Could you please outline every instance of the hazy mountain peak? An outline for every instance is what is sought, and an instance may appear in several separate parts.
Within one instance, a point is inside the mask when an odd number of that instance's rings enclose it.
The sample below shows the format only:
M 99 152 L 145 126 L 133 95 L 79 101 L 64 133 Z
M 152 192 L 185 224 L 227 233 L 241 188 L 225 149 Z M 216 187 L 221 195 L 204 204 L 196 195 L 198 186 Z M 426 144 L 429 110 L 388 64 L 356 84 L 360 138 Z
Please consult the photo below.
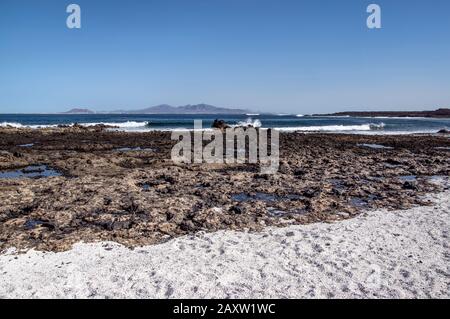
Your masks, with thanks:
M 94 114 L 95 112 L 86 108 L 72 108 L 72 109 L 66 112 L 62 112 L 65 114 Z

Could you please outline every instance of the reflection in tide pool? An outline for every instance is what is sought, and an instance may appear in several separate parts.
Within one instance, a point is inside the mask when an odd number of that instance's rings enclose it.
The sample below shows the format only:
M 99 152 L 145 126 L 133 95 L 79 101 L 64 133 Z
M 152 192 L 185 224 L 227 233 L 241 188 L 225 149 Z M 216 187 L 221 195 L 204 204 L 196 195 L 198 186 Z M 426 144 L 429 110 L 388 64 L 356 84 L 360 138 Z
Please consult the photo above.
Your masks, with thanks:
M 43 178 L 48 177 L 61 176 L 62 174 L 55 170 L 47 166 L 43 165 L 32 165 L 22 169 L 12 170 L 0 171 L 0 178 L 7 179 L 31 178 Z

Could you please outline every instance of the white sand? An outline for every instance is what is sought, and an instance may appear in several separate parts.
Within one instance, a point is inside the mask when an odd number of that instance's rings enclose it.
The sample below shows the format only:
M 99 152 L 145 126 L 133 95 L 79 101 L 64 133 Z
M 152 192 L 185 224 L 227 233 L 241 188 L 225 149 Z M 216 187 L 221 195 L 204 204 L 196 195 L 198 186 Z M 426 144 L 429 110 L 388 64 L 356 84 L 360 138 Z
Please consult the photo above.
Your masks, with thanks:
M 367 298 L 450 298 L 450 252 L 449 248 L 450 202 L 450 190 L 430 197 L 436 205 L 393 212 L 381 211 L 372 212 L 351 220 L 330 224 L 316 224 L 304 226 L 292 226 L 281 229 L 268 229 L 261 233 L 252 233 L 225 231 L 182 237 L 163 244 L 131 250 L 114 243 L 78 244 L 70 251 L 62 253 L 46 253 L 31 251 L 17 256 L 12 250 L 0 257 L 0 297 L 39 298 L 79 298 L 83 297 L 108 298 L 132 297 L 143 298 L 201 298 L 205 297 L 292 298 L 348 297 Z

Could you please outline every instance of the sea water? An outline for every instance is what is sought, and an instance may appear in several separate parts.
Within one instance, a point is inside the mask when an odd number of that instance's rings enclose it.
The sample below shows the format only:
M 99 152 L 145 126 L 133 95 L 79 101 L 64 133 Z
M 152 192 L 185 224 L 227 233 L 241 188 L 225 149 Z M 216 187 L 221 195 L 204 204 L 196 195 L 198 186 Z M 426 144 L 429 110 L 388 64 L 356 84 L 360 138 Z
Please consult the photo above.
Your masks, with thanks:
M 70 125 L 76 123 L 86 126 L 101 124 L 115 126 L 120 130 L 131 131 L 169 130 L 184 129 L 193 129 L 194 120 L 202 120 L 205 128 L 210 127 L 215 119 L 221 119 L 230 125 L 252 124 L 257 127 L 270 128 L 276 128 L 281 131 L 292 132 L 296 131 L 305 132 L 333 132 L 367 134 L 397 134 L 420 133 L 434 133 L 443 128 L 450 129 L 450 119 L 420 118 L 388 118 L 366 117 L 324 117 L 308 116 L 263 114 L 259 115 L 255 114 L 251 116 L 245 114 L 239 115 L 219 114 L 203 115 L 183 115 L 171 114 L 167 115 L 139 114 L 87 114 L 79 115 L 57 114 L 0 114 L 0 126 L 27 127 L 33 128 L 48 127 L 55 127 L 59 125 Z

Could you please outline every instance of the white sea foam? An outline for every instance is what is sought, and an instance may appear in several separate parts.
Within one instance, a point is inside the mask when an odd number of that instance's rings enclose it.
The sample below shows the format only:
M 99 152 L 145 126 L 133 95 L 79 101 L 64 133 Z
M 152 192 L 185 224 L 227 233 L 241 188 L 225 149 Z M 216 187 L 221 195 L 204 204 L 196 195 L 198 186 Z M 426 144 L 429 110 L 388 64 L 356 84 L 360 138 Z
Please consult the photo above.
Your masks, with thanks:
M 249 126 L 257 128 L 261 127 L 262 125 L 261 121 L 257 119 L 255 120 L 249 118 L 244 121 L 239 121 L 237 125 L 231 127 L 241 127 L 241 126 L 245 127 Z
M 18 128 L 25 127 L 22 124 L 13 122 L 2 122 L 1 124 L 0 122 L 0 127 L 13 127 Z
M 275 127 L 273 127 L 281 132 L 293 132 L 297 131 L 304 132 L 331 132 L 351 134 L 378 135 L 393 135 L 416 134 L 432 134 L 436 133 L 436 130 L 426 129 L 428 130 L 385 130 L 385 123 L 366 123 L 368 124 L 354 125 L 334 125 L 312 126 Z M 128 121 L 119 123 L 107 122 L 85 123 L 79 123 L 79 125 L 88 127 L 98 125 L 116 126 L 110 130 L 136 132 L 163 131 L 193 131 L 193 128 L 181 127 L 172 128 L 162 127 L 152 127 L 151 123 L 143 121 L 142 122 L 134 121 Z M 29 128 L 33 129 L 50 128 L 56 128 L 59 124 L 26 125 L 15 122 L 0 122 L 0 127 Z M 244 121 L 239 122 L 235 125 L 231 127 L 249 126 L 258 127 L 263 127 L 261 120 L 249 118 Z M 212 130 L 210 128 L 203 128 L 202 131 Z M 72 123 L 64 125 L 74 125 Z
M 380 130 L 384 129 L 385 125 L 386 124 L 382 122 L 380 123 L 375 123 L 375 124 L 373 123 L 369 124 L 371 129 L 374 130 Z
M 80 125 L 88 127 L 93 126 L 100 125 L 113 126 L 121 128 L 133 128 L 144 127 L 150 124 L 148 123 L 150 122 L 144 122 L 130 121 L 126 121 L 128 122 L 116 123 L 99 122 L 97 123 L 80 123 Z
M 0 122 L 0 127 L 4 127 L 23 128 L 31 128 L 36 129 L 40 128 L 53 127 L 57 127 L 57 125 L 24 125 L 20 123 L 12 122 L 2 122 L 1 124 Z
M 386 124 L 383 123 L 375 124 L 352 125 L 336 125 L 314 126 L 281 127 L 275 129 L 285 132 L 300 131 L 361 131 L 382 130 Z M 185 128 L 173 128 L 175 129 L 163 128 L 158 129 L 150 127 L 148 122 L 126 121 L 128 122 L 116 123 L 101 122 L 95 123 L 80 123 L 81 126 L 90 127 L 97 125 L 101 125 L 114 126 L 121 130 L 145 131 L 154 130 L 168 131 L 179 130 L 189 130 Z M 36 129 L 40 128 L 57 127 L 57 124 L 49 125 L 24 125 L 19 123 L 9 122 L 4 122 L 0 124 L 1 127 L 6 127 L 8 126 L 18 128 L 24 128 L 26 127 Z M 241 121 L 231 127 L 245 127 L 250 126 L 258 128 L 262 126 L 261 120 L 249 118 L 244 121 Z M 67 124 L 72 126 L 73 124 Z M 206 128 L 201 129 L 205 130 Z
M 150 123 L 146 122 L 126 121 L 128 122 L 116 123 L 107 123 L 103 122 L 93 123 L 80 123 L 78 124 L 82 126 L 89 127 L 99 125 L 113 126 L 126 129 L 127 128 L 133 128 L 144 127 L 148 125 Z M 55 124 L 33 125 L 25 125 L 20 123 L 10 122 L 2 122 L 1 124 L 0 122 L 0 127 L 28 128 L 36 129 L 43 128 L 49 128 L 56 127 L 59 125 Z M 63 124 L 61 125 L 65 125 L 74 126 L 74 122 L 69 124 Z
M 373 124 L 351 125 L 335 125 L 313 126 L 309 126 L 287 127 L 280 127 L 275 129 L 283 132 L 304 131 L 334 131 L 338 132 L 347 131 L 361 131 L 382 130 L 385 126 L 384 122 L 379 124 Z

